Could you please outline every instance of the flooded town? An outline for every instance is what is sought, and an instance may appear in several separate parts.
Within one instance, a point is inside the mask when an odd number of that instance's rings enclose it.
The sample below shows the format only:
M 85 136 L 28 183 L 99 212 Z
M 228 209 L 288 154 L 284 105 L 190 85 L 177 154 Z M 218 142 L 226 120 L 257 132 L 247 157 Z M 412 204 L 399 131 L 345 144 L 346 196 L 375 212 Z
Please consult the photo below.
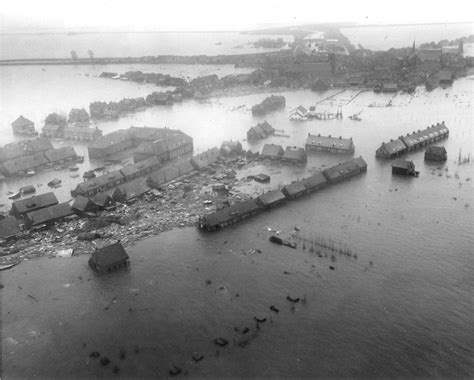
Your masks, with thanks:
M 183 2 L 207 21 L 207 28 L 175 18 L 179 5 L 169 5 L 169 18 L 158 16 L 170 30 L 156 28 L 153 19 L 136 11 L 117 11 L 115 22 L 103 27 L 80 18 L 67 28 L 51 25 L 51 29 L 22 27 L 19 5 L 4 10 L 0 40 L 0 286 L 2 305 L 2 378 L 377 378 L 471 378 L 474 374 L 474 332 L 472 325 L 474 281 L 473 146 L 474 23 L 451 18 L 439 8 L 440 19 L 407 23 L 403 16 L 380 24 L 348 15 L 344 22 L 335 6 L 319 17 L 275 5 L 274 23 L 263 4 L 255 5 L 254 15 L 224 15 L 211 0 L 198 6 Z M 67 22 L 65 7 L 58 5 L 54 16 Z M 99 2 L 97 12 L 107 12 L 106 2 Z M 227 20 L 220 30 L 211 28 L 220 20 Z M 300 17 L 298 22 L 287 18 L 296 11 Z M 372 8 L 373 18 L 386 13 Z

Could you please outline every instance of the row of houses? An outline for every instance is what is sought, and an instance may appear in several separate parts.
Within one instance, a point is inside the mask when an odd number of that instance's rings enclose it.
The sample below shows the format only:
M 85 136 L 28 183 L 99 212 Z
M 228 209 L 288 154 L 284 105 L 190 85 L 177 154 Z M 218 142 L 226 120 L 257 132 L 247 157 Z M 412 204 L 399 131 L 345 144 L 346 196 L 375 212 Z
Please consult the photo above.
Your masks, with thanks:
M 315 135 L 308 133 L 308 135 L 305 146 L 307 153 L 320 151 L 332 153 L 350 154 L 354 154 L 355 149 L 352 138 L 347 139 L 347 138 L 338 137 L 326 136 L 321 136 L 321 134 Z
M 49 138 L 61 138 L 67 140 L 78 141 L 93 142 L 102 137 L 102 130 L 96 127 L 81 126 L 69 125 L 65 126 L 56 124 L 46 124 L 42 129 L 42 136 Z
M 191 137 L 180 131 L 166 128 L 132 127 L 126 130 L 119 130 L 108 134 L 96 139 L 92 145 L 88 147 L 89 157 L 92 159 L 105 159 L 113 155 L 123 151 L 135 148 L 133 156 L 135 162 L 154 156 L 158 157 L 161 162 L 168 161 L 189 153 L 193 152 L 193 141 Z
M 281 145 L 271 144 L 265 144 L 260 155 L 261 158 L 274 160 L 279 161 L 286 163 L 303 164 L 307 163 L 307 155 L 306 151 L 302 148 L 297 147 L 293 146 L 287 146 L 285 151 Z
M 199 228 L 209 231 L 214 231 L 250 217 L 262 211 L 270 209 L 286 202 L 317 191 L 324 188 L 329 185 L 337 183 L 367 171 L 367 165 L 362 157 L 358 157 L 324 170 L 302 180 L 286 185 L 281 189 L 273 190 L 265 193 L 253 199 L 237 203 L 235 205 L 218 210 L 210 214 L 200 217 L 199 222 Z
M 444 121 L 428 127 L 423 130 L 419 130 L 400 137 L 394 140 L 390 140 L 389 142 L 384 142 L 376 151 L 376 157 L 381 158 L 391 159 L 412 151 L 414 151 L 428 145 L 436 142 L 449 136 L 449 131 Z
M 27 144 L 9 144 L 0 149 L 0 173 L 6 176 L 11 176 L 25 174 L 29 171 L 34 170 L 43 166 L 49 166 L 61 164 L 75 160 L 78 157 L 73 147 L 69 146 L 66 147 L 54 148 L 47 139 L 30 140 Z

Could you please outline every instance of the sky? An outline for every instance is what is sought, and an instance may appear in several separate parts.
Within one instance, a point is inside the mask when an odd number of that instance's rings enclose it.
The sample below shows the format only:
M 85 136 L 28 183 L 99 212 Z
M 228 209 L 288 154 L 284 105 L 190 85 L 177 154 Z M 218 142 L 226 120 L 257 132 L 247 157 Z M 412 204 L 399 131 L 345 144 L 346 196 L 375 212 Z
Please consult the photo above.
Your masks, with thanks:
M 453 0 L 446 2 L 432 0 L 428 1 L 400 0 L 391 1 L 383 0 L 341 0 L 337 1 L 305 0 L 234 0 L 230 1 L 204 0 L 135 0 L 131 1 L 117 0 L 3 0 L 0 6 L 0 33 L 57 29 L 115 31 L 125 30 L 144 31 L 154 30 L 159 31 L 208 31 L 241 30 L 256 29 L 269 26 L 280 26 L 327 22 L 352 22 L 360 24 L 395 24 L 420 23 L 472 22 L 474 18 L 473 0 Z

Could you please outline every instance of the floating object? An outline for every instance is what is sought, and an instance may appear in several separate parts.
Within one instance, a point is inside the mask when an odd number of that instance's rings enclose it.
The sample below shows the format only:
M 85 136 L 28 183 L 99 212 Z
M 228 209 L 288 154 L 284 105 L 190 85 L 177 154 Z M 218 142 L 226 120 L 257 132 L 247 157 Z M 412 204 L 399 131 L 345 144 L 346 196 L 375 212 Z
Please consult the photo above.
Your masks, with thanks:
M 259 323 L 263 323 L 266 322 L 267 318 L 259 318 L 254 316 L 254 320 Z
M 94 351 L 90 353 L 89 356 L 89 357 L 94 358 L 98 358 L 100 357 L 100 353 L 96 351 Z
M 228 343 L 229 342 L 225 339 L 221 337 L 219 337 L 213 340 L 213 342 L 217 345 L 223 347 L 227 345 Z
M 284 245 L 290 247 L 294 249 L 296 248 L 296 244 L 297 243 L 293 242 L 286 241 L 277 236 L 272 235 L 269 239 L 272 242 L 280 245 Z
M 32 176 L 36 173 L 35 172 L 34 170 L 30 170 L 26 172 L 27 176 Z
M 6 270 L 11 268 L 19 264 L 19 260 L 18 262 L 2 265 L 0 265 L 0 271 Z
M 36 188 L 32 185 L 28 185 L 21 188 L 20 190 L 22 194 L 28 194 L 36 192 Z
M 182 369 L 181 368 L 174 365 L 170 370 L 169 368 L 169 374 L 172 376 L 176 376 L 182 372 Z
M 335 267 L 333 266 L 329 266 L 330 271 L 331 270 L 335 270 Z
M 279 313 L 279 309 L 277 308 L 273 305 L 271 305 L 270 308 L 270 310 L 275 312 L 278 313 Z
M 94 178 L 97 176 L 95 175 L 93 170 L 88 170 L 90 171 L 86 171 L 83 175 L 83 178 Z
M 50 187 L 56 187 L 58 186 L 63 182 L 59 179 L 56 178 L 52 180 L 46 184 Z
M 78 171 L 79 169 L 79 167 L 75 166 L 71 167 L 69 167 L 69 170 L 72 171 Z
M 288 295 L 286 298 L 287 300 L 291 302 L 296 303 L 300 301 L 300 298 L 299 297 L 295 298 L 292 298 L 292 297 Z

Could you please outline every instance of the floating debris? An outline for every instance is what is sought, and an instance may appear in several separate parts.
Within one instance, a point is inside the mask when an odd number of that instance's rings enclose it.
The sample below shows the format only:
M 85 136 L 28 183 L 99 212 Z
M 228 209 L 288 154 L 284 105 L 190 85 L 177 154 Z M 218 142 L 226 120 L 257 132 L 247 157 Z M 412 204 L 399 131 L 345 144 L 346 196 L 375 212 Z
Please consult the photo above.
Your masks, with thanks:
M 100 353 L 96 351 L 92 351 L 89 355 L 89 357 L 94 358 L 98 358 L 100 357 Z
M 286 298 L 287 300 L 291 302 L 296 303 L 300 301 L 300 298 L 299 297 L 295 298 L 292 298 L 292 297 L 288 295 Z
M 254 315 L 254 320 L 259 323 L 263 323 L 266 322 L 267 318 L 259 318 L 255 316 Z
M 172 376 L 176 376 L 182 372 L 182 369 L 179 367 L 175 365 L 170 369 L 169 370 L 169 374 Z
M 106 366 L 110 363 L 110 359 L 107 357 L 105 356 L 100 359 L 100 363 L 102 366 Z
M 192 358 L 195 362 L 199 362 L 203 360 L 204 357 L 205 356 L 197 352 L 194 352 L 193 356 L 192 354 Z
M 270 310 L 275 312 L 278 313 L 279 313 L 279 309 L 277 308 L 273 305 L 271 305 L 270 308 Z
M 219 337 L 213 340 L 213 342 L 217 345 L 223 347 L 227 345 L 228 343 L 228 342 L 225 338 Z

